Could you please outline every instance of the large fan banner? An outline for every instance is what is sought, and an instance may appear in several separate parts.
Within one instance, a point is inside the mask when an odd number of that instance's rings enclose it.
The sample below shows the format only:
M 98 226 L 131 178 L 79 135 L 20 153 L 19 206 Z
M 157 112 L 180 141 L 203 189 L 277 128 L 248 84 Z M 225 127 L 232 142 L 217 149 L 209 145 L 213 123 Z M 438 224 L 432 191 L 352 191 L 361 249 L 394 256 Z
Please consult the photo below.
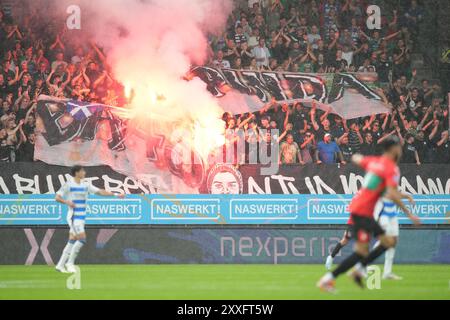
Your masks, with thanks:
M 226 165 L 218 166 L 213 170 L 208 171 L 204 184 L 197 189 L 195 193 L 208 194 L 220 194 L 221 189 L 213 184 L 219 185 L 227 180 L 233 181 L 236 186 L 234 194 L 263 194 L 268 195 L 311 194 L 328 195 L 339 194 L 352 195 L 356 193 L 363 183 L 364 171 L 352 164 L 343 166 L 323 164 L 321 165 L 309 164 L 304 166 L 281 165 L 276 175 L 265 176 L 260 174 L 260 165 L 244 165 L 234 169 Z M 40 162 L 31 163 L 0 163 L 0 194 L 10 195 L 15 194 L 55 194 L 62 184 L 70 178 L 70 167 L 50 165 Z M 399 183 L 400 189 L 410 194 L 425 195 L 432 197 L 436 195 L 450 195 L 450 172 L 447 164 L 424 164 L 420 166 L 420 172 L 416 164 L 400 164 L 401 177 Z M 147 194 L 152 193 L 152 184 L 135 177 L 119 173 L 107 166 L 86 167 L 88 181 L 98 188 L 102 188 L 114 193 L 137 194 Z
M 136 178 L 150 186 L 148 193 L 195 193 L 203 181 L 204 169 L 202 158 L 190 148 L 172 137 L 180 128 L 170 121 L 165 121 L 140 123 L 138 119 L 127 119 L 118 115 L 119 111 L 109 106 L 77 101 L 56 99 L 46 96 L 40 96 L 37 105 L 37 119 L 35 153 L 35 159 L 54 165 L 71 166 L 75 163 L 84 166 L 109 165 L 116 171 Z M 184 161 L 188 156 L 190 161 Z
M 211 141 L 202 141 L 202 148 L 194 148 L 200 143 L 191 143 L 187 137 L 208 137 L 222 130 L 218 128 L 219 124 L 199 131 L 197 122 L 182 115 L 164 118 L 160 115 L 155 119 L 144 120 L 140 117 L 129 117 L 126 109 L 94 103 L 57 99 L 43 95 L 38 98 L 35 158 L 44 162 L 55 165 L 69 166 L 75 163 L 86 166 L 108 165 L 118 172 L 138 178 L 153 186 L 152 193 L 197 193 L 200 186 L 206 182 L 209 162 L 205 163 L 212 150 L 201 150 L 206 146 L 210 148 Z M 193 67 L 189 74 L 188 80 L 196 77 L 204 81 L 208 90 L 216 98 L 223 110 L 237 114 L 256 111 L 274 99 L 281 103 L 303 102 L 306 106 L 314 101 L 321 108 L 349 119 L 388 111 L 381 92 L 374 84 L 376 74 L 309 74 L 217 69 L 206 67 Z
M 208 91 L 219 99 L 219 103 L 223 109 L 234 114 L 239 114 L 258 111 L 273 99 L 280 103 L 291 103 L 300 102 L 309 107 L 313 101 L 317 103 L 318 107 L 347 119 L 351 119 L 388 112 L 387 100 L 382 91 L 376 84 L 377 78 L 377 73 L 342 73 L 314 74 L 283 72 L 222 69 L 200 66 L 191 69 L 186 79 L 198 77 L 206 84 Z

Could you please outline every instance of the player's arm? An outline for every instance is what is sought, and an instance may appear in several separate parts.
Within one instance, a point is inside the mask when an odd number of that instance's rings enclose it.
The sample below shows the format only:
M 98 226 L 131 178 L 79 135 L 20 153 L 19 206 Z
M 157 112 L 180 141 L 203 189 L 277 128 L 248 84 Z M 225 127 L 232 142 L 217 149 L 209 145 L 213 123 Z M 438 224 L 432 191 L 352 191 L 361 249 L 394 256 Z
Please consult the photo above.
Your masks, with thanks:
M 88 191 L 91 195 L 92 194 L 103 196 L 114 196 L 120 198 L 124 198 L 125 196 L 124 194 L 114 193 L 104 190 L 106 189 L 101 189 L 91 184 L 89 184 L 87 185 L 88 189 Z
M 397 187 L 392 186 L 388 186 L 387 188 L 386 197 L 392 200 L 408 217 L 413 223 L 417 225 L 420 224 L 420 219 L 411 213 L 409 209 L 405 206 L 402 200 L 404 198 L 405 194 L 401 193 L 397 188 Z
M 114 193 L 104 190 L 105 189 L 100 189 L 96 192 L 95 193 L 96 195 L 105 196 L 114 196 L 119 198 L 123 198 L 126 196 L 123 194 L 118 193 Z
M 57 202 L 67 205 L 72 208 L 76 207 L 75 206 L 75 205 L 72 201 L 68 200 L 65 200 L 61 195 L 57 194 L 56 193 L 55 199 Z
M 413 198 L 410 194 L 405 193 L 401 193 L 402 197 L 402 199 L 407 199 L 410 204 L 415 204 L 415 202 Z
M 75 205 L 72 201 L 64 199 L 67 196 L 69 187 L 67 183 L 61 186 L 61 187 L 57 192 L 55 196 L 55 201 L 66 205 L 74 209 Z

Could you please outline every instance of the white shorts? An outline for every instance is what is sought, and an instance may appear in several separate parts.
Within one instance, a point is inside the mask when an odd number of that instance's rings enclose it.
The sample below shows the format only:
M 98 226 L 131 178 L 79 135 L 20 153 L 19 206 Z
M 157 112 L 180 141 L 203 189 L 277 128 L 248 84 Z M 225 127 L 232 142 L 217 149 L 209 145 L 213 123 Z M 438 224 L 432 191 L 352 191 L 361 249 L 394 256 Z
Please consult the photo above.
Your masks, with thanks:
M 395 215 L 395 217 L 390 217 L 385 215 L 381 215 L 379 218 L 379 225 L 385 230 L 385 234 L 388 236 L 398 237 L 399 235 L 399 226 L 398 219 Z
M 74 235 L 78 235 L 84 233 L 85 233 L 85 220 L 83 219 L 71 219 L 69 217 L 67 221 L 70 228 L 70 230 L 69 232 Z

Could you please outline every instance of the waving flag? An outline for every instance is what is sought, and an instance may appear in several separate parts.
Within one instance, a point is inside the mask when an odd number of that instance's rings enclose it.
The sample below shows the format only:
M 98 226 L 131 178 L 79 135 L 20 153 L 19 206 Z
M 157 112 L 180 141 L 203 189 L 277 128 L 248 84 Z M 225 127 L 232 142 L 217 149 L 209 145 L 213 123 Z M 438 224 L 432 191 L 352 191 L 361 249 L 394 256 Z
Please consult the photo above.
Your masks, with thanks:
M 153 188 L 148 193 L 162 192 L 169 193 L 198 193 L 198 188 L 203 181 L 205 171 L 201 160 L 196 164 L 180 163 L 180 159 L 186 158 L 179 154 L 180 147 L 171 144 L 169 137 L 173 133 L 171 124 L 160 121 L 155 125 L 120 118 L 112 107 L 104 105 L 68 100 L 63 100 L 41 95 L 37 103 L 37 119 L 35 151 L 35 159 L 54 165 L 70 166 L 77 164 L 87 166 L 108 165 L 116 171 L 136 178 Z
M 289 103 L 300 102 L 309 107 L 313 100 L 323 110 L 331 109 L 332 113 L 337 114 L 347 119 L 351 119 L 381 113 L 389 112 L 386 99 L 379 88 L 374 84 L 378 76 L 374 73 L 360 73 L 312 74 L 285 72 L 222 69 L 201 66 L 192 68 L 186 79 L 198 77 L 205 83 L 208 91 L 218 98 L 219 103 L 223 109 L 235 114 L 258 111 L 273 98 L 280 103 Z
M 78 101 L 74 101 L 72 100 L 67 102 L 66 108 L 67 112 L 71 114 L 73 118 L 79 121 L 81 121 L 85 119 L 90 117 L 96 113 L 103 110 L 105 106 L 106 105 L 97 104 L 88 102 Z

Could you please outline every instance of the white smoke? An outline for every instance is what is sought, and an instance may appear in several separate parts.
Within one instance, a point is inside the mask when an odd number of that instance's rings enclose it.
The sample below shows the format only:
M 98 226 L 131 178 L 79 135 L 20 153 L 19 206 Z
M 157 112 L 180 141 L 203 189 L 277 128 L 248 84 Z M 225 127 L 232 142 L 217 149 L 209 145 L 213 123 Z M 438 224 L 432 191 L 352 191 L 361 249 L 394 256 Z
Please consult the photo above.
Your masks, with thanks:
M 69 5 L 79 5 L 81 9 L 81 32 L 71 32 L 85 42 L 88 37 L 100 45 L 106 53 L 108 63 L 115 78 L 129 88 L 133 89 L 136 94 L 131 106 L 139 116 L 145 115 L 156 118 L 163 117 L 177 121 L 185 119 L 205 127 L 204 133 L 215 137 L 222 129 L 222 124 L 219 119 L 222 112 L 215 99 L 207 91 L 204 84 L 200 80 L 187 82 L 182 79 L 192 64 L 203 64 L 207 58 L 208 48 L 207 32 L 214 33 L 224 29 L 227 17 L 232 9 L 231 0 L 86 0 L 55 0 L 49 7 L 64 14 Z M 159 104 L 156 100 L 156 96 L 164 96 L 165 100 Z M 196 145 L 203 145 L 209 141 L 196 141 Z M 48 5 L 49 1 L 44 1 Z
M 192 63 L 202 64 L 207 56 L 207 32 L 215 32 L 225 27 L 225 22 L 232 5 L 227 1 L 201 0 L 159 0 L 153 1 L 98 0 L 94 1 L 83 1 L 83 7 L 88 9 L 94 21 L 88 22 L 89 30 L 96 30 L 93 34 L 95 41 L 104 46 L 108 54 L 109 63 L 112 67 L 115 77 L 136 91 L 133 106 L 139 116 L 145 114 L 154 119 L 165 118 L 179 122 L 185 121 L 184 128 L 192 132 L 190 144 L 195 146 L 204 156 L 216 142 L 217 138 L 222 134 L 221 109 L 214 98 L 207 92 L 203 83 L 198 80 L 189 83 L 181 79 Z M 164 103 L 155 103 L 156 95 L 165 97 Z M 189 128 L 190 122 L 196 127 Z M 121 33 L 117 32 L 120 27 Z

